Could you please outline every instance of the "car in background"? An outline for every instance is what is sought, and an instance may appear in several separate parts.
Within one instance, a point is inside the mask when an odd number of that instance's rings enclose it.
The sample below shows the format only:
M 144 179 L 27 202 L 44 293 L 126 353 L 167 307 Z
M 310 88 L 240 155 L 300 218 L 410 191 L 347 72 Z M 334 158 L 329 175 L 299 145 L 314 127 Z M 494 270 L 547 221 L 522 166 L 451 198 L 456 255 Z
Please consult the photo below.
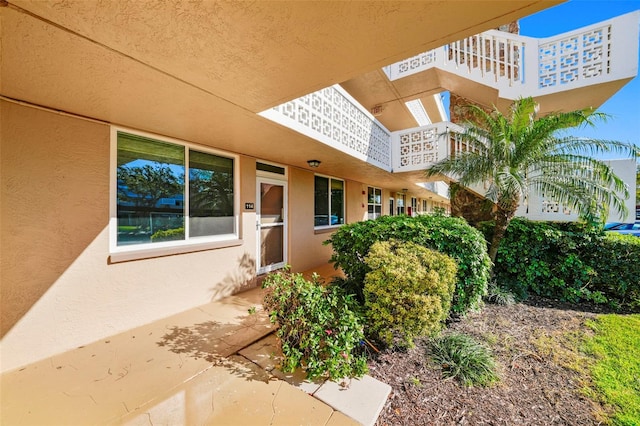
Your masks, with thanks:
M 605 225 L 605 231 L 609 232 L 613 232 L 640 237 L 640 221 L 636 221 L 635 223 L 612 223 Z

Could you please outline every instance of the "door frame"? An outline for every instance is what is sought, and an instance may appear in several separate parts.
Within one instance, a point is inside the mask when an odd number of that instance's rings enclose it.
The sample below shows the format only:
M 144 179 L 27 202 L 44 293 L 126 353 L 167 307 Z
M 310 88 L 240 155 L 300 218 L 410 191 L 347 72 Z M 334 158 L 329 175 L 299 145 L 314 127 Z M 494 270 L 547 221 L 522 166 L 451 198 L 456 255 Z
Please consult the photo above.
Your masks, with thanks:
M 256 266 L 256 270 L 258 275 L 270 272 L 284 267 L 288 261 L 288 182 L 286 176 L 282 176 L 274 177 L 272 174 L 269 178 L 262 174 L 256 175 Z M 282 217 L 283 239 L 283 260 L 282 262 L 261 267 L 262 246 L 261 233 L 262 228 L 261 221 L 261 184 L 264 183 L 283 186 L 283 213 Z

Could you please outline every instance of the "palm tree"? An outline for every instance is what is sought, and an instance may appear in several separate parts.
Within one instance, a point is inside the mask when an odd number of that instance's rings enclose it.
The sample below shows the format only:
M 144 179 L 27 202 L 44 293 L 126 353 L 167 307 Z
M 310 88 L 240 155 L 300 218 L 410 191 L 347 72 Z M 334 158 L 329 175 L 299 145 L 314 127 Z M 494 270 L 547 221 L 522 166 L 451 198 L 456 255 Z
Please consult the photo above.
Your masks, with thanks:
M 515 100 L 507 114 L 503 114 L 496 108 L 490 113 L 477 106 L 468 106 L 474 122 L 469 124 L 457 136 L 473 148 L 439 162 L 426 170 L 427 176 L 446 174 L 456 179 L 463 186 L 485 183 L 490 184 L 485 197 L 496 204 L 496 221 L 494 233 L 489 250 L 490 259 L 495 262 L 498 248 L 508 226 L 524 197 L 533 192 L 573 208 L 583 214 L 601 216 L 610 205 L 620 213 L 627 214 L 624 199 L 628 197 L 628 186 L 603 162 L 592 157 L 597 153 L 616 152 L 638 157 L 640 150 L 634 145 L 615 141 L 590 139 L 566 136 L 564 130 L 581 126 L 594 126 L 596 122 L 606 120 L 607 115 L 588 109 L 564 113 L 560 112 L 537 116 L 538 106 L 531 97 Z

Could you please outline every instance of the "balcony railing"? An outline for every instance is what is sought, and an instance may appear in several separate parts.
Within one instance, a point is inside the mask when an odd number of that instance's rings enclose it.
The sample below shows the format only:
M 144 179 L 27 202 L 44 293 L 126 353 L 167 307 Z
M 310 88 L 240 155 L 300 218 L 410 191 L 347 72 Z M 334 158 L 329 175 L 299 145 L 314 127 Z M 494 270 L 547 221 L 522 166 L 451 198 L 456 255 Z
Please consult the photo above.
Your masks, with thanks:
M 392 155 L 394 172 L 403 172 L 423 170 L 435 163 L 458 153 L 469 150 L 471 147 L 457 136 L 457 132 L 461 132 L 463 128 L 451 122 L 442 122 L 434 124 L 398 131 L 392 133 Z
M 590 85 L 635 77 L 638 63 L 638 27 L 640 12 L 634 12 L 557 36 L 539 39 L 493 30 L 461 40 L 385 67 L 384 71 L 392 81 L 434 68 L 440 69 L 498 89 L 501 97 L 508 99 L 531 96 L 535 97 Z
M 272 120 L 341 151 L 388 171 L 399 172 L 421 170 L 451 155 L 470 148 L 451 131 L 461 131 L 461 127 L 448 121 L 391 133 L 365 109 L 338 85 L 336 85 L 307 95 L 260 113 L 264 117 Z
M 588 85 L 633 77 L 637 74 L 638 26 L 640 15 L 638 11 L 554 37 L 539 40 L 497 31 L 489 31 L 386 67 L 385 72 L 393 80 L 435 67 L 499 88 L 501 96 L 512 99 L 528 96 L 538 96 Z M 471 148 L 454 134 L 463 129 L 452 123 L 444 122 L 391 133 L 362 106 L 337 84 L 264 111 L 260 115 L 343 152 L 390 172 L 403 172 L 423 170 L 436 162 Z
M 283 104 L 261 113 L 261 115 L 339 150 L 347 153 L 361 160 L 365 161 L 391 172 L 391 136 L 389 131 L 381 124 L 362 106 L 337 84 Z

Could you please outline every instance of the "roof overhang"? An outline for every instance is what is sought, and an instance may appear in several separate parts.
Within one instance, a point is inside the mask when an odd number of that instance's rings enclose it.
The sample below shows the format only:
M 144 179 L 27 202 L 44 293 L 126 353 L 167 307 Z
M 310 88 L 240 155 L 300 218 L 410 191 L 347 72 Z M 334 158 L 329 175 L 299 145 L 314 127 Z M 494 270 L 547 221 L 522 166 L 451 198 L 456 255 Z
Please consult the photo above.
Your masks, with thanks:
M 295 98 L 369 72 L 376 72 L 390 63 L 523 17 L 562 2 L 557 0 L 486 1 L 291 2 L 171 1 L 117 2 L 73 0 L 63 2 L 11 0 L 0 11 L 2 21 L 1 94 L 5 97 L 110 123 L 183 139 L 263 159 L 304 167 L 309 158 L 322 159 L 326 172 L 359 180 L 383 173 L 366 164 L 355 166 L 348 156 L 259 117 L 256 113 Z

